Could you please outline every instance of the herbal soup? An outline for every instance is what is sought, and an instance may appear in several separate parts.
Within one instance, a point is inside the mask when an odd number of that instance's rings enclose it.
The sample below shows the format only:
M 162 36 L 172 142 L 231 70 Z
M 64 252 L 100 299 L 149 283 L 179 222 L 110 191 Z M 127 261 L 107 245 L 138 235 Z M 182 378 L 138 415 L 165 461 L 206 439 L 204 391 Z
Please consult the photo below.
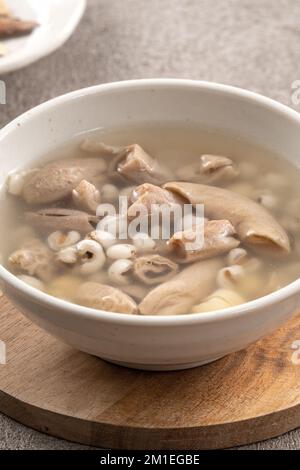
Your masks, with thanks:
M 200 313 L 235 306 L 270 293 L 297 279 L 300 268 L 299 169 L 259 147 L 234 137 L 190 127 L 169 127 L 149 125 L 94 132 L 76 139 L 38 161 L 34 167 L 10 175 L 7 182 L 7 196 L 2 208 L 7 225 L 2 241 L 4 259 L 8 268 L 23 281 L 51 295 L 85 306 L 112 312 L 145 315 L 162 315 Z

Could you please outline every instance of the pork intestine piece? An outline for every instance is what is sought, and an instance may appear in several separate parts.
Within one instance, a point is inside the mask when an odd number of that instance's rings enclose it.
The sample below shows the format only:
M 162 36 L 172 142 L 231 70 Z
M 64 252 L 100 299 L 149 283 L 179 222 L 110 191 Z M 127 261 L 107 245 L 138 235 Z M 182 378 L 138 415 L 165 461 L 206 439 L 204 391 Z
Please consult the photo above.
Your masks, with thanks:
M 93 231 L 99 220 L 96 216 L 93 216 L 85 212 L 62 208 L 47 208 L 49 209 L 44 209 L 34 212 L 25 212 L 25 220 L 39 232 L 49 234 L 56 231 L 70 231 L 72 230 L 77 231 L 83 234 L 87 234 Z
M 231 159 L 223 156 L 205 154 L 200 156 L 197 162 L 182 167 L 177 170 L 176 175 L 181 181 L 209 184 L 219 184 L 227 182 L 238 176 L 239 172 L 238 168 Z
M 27 204 L 37 205 L 44 204 L 50 204 L 64 199 L 70 196 L 73 190 L 79 185 L 82 180 L 86 180 L 91 183 L 104 181 L 104 176 L 107 166 L 103 159 L 91 158 L 90 159 L 64 160 L 48 164 L 35 173 L 29 178 L 25 182 L 22 193 L 23 198 Z
M 109 312 L 136 314 L 138 311 L 136 303 L 131 297 L 120 290 L 111 286 L 94 282 L 85 282 L 79 288 L 76 297 L 76 302 L 81 305 L 92 308 Z
M 156 284 L 167 281 L 173 277 L 178 271 L 178 265 L 169 259 L 158 255 L 147 255 L 138 258 L 135 260 L 133 270 L 135 276 L 141 281 L 145 284 L 150 285 Z
M 215 285 L 215 282 L 218 271 L 222 268 L 223 264 L 220 259 L 213 259 L 204 261 L 197 262 L 184 269 L 171 280 L 160 285 L 148 293 L 139 306 L 141 315 L 177 315 L 190 313 L 193 306 L 199 303 L 211 293 Z
M 226 253 L 239 246 L 240 242 L 239 240 L 235 238 L 236 232 L 232 224 L 227 220 L 216 220 L 214 221 L 208 221 L 204 223 L 203 227 L 200 225 L 194 226 L 189 230 L 175 233 L 168 243 L 172 253 L 176 256 L 176 260 L 180 263 L 188 263 L 221 255 Z M 200 231 L 204 231 L 201 235 Z
M 174 177 L 173 173 L 167 168 L 149 155 L 142 147 L 137 144 L 134 144 L 124 148 L 116 158 L 112 162 L 109 169 L 110 176 L 120 176 L 137 184 L 147 183 L 156 184 L 162 184 L 173 179 Z
M 187 199 L 193 205 L 200 204 L 204 205 L 205 216 L 211 219 L 225 219 L 231 222 L 235 229 L 241 241 L 248 244 L 253 248 L 258 248 L 263 249 L 266 253 L 277 254 L 288 254 L 290 251 L 290 243 L 289 238 L 286 232 L 283 228 L 265 208 L 248 198 L 234 192 L 222 188 L 192 183 L 172 182 L 164 185 L 164 188 Z

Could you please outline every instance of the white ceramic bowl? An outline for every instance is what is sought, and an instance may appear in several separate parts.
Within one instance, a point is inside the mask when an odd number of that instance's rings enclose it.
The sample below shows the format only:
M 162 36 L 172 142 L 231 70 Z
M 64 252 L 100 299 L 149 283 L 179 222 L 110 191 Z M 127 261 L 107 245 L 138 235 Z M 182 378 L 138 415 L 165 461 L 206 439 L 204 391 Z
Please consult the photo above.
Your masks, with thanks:
M 184 80 L 154 79 L 107 84 L 77 91 L 52 100 L 29 111 L 5 127 L 0 133 L 0 185 L 3 183 L 8 172 L 23 166 L 79 133 L 101 127 L 117 126 L 133 122 L 162 121 L 178 123 L 185 121 L 190 121 L 206 127 L 230 132 L 262 144 L 298 165 L 300 157 L 300 115 L 287 107 L 259 95 L 233 87 L 209 83 Z M 25 284 L 1 266 L 0 273 L 3 289 L 24 315 L 50 333 L 78 349 L 110 361 L 136 368 L 156 370 L 169 370 L 189 368 L 210 362 L 230 353 L 242 349 L 277 328 L 290 317 L 300 305 L 300 279 L 276 292 L 243 305 L 214 312 L 180 316 L 156 317 L 134 316 L 104 312 L 78 306 L 47 295 Z

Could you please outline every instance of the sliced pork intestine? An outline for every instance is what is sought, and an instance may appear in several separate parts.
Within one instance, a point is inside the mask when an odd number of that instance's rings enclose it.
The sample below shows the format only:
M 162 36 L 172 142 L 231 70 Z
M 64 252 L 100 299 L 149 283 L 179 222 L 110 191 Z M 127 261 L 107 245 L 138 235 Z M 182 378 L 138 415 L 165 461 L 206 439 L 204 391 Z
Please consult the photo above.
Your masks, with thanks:
M 144 183 L 136 188 L 133 192 L 131 198 L 132 203 L 128 210 L 128 218 L 134 218 L 139 214 L 141 209 L 148 215 L 151 215 L 153 210 L 154 206 L 167 206 L 171 209 L 177 210 L 175 209 L 180 208 L 180 215 L 184 203 L 186 200 L 179 195 L 177 195 L 172 192 L 155 185 L 148 183 Z
M 120 176 L 127 180 L 131 181 L 137 184 L 147 183 L 156 184 L 162 184 L 173 179 L 174 177 L 173 173 L 167 168 L 149 155 L 142 147 L 137 144 L 134 144 L 124 148 L 112 162 L 109 168 L 109 174 L 114 177 Z
M 36 276 L 44 281 L 48 281 L 52 277 L 56 270 L 57 266 L 55 262 L 54 254 L 47 245 L 37 238 L 33 238 L 22 245 L 21 248 L 12 253 L 9 258 L 9 264 L 14 270 L 20 273 L 25 273 L 31 276 Z
M 239 172 L 238 168 L 231 159 L 223 156 L 205 154 L 200 156 L 197 162 L 182 167 L 177 170 L 176 175 L 180 180 L 185 181 L 208 184 L 224 183 L 238 176 Z
M 250 245 L 254 248 L 261 248 L 265 253 L 278 254 L 288 254 L 290 251 L 290 243 L 288 235 L 284 229 L 265 208 L 248 198 L 225 189 L 216 187 L 191 183 L 174 182 L 165 184 L 164 188 L 187 199 L 193 205 L 204 204 L 205 215 L 211 219 L 225 219 L 231 222 L 235 229 L 241 241 Z
M 178 271 L 178 265 L 169 259 L 165 257 L 158 255 L 148 255 L 137 258 L 134 263 L 133 270 L 134 275 L 142 282 L 147 285 L 151 285 L 156 284 L 167 281 L 176 275 Z
M 44 209 L 34 212 L 25 212 L 25 220 L 39 232 L 49 234 L 55 231 L 68 231 L 72 230 L 77 231 L 83 234 L 88 234 L 94 230 L 99 220 L 96 216 L 93 216 L 85 212 L 62 208 L 47 208 L 49 209 Z
M 112 312 L 132 314 L 136 314 L 138 311 L 135 301 L 128 295 L 121 291 L 121 290 L 111 286 L 94 282 L 85 282 L 79 288 L 76 297 L 76 302 L 84 306 L 101 310 Z
M 105 181 L 104 174 L 107 168 L 106 164 L 102 159 L 90 158 L 91 159 L 64 160 L 48 164 L 35 173 L 29 178 L 25 182 L 22 193 L 23 198 L 27 204 L 35 205 L 48 204 L 60 201 L 70 196 L 73 190 L 79 185 L 82 180 L 86 180 L 91 183 Z
M 203 227 L 198 225 L 189 230 L 175 233 L 168 243 L 168 244 L 179 263 L 188 263 L 217 256 L 222 255 L 239 246 L 240 242 L 236 237 L 235 239 L 236 232 L 232 224 L 227 220 L 217 220 L 206 222 Z M 203 230 L 203 234 L 199 232 Z
M 215 282 L 218 271 L 222 268 L 223 264 L 220 258 L 197 262 L 184 269 L 171 280 L 160 285 L 148 293 L 139 306 L 141 315 L 176 315 L 190 313 L 193 306 L 199 303 L 211 293 L 215 285 Z

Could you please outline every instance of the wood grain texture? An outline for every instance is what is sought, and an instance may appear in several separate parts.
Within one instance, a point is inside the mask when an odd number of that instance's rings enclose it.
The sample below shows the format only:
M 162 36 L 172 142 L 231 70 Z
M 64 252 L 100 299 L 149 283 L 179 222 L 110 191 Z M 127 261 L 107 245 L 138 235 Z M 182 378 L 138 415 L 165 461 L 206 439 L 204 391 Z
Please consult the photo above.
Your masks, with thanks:
M 147 372 L 130 370 L 113 365 L 72 349 L 51 337 L 26 320 L 3 296 L 0 300 L 0 339 L 6 343 L 7 353 L 7 365 L 0 365 L 0 410 L 20 422 L 45 433 L 73 441 L 100 447 L 130 449 L 197 449 L 220 448 L 244 444 L 269 438 L 300 426 L 300 367 L 292 363 L 292 342 L 300 338 L 300 316 L 298 315 L 274 335 L 252 346 L 248 350 L 233 354 L 212 364 L 195 369 L 177 372 Z

